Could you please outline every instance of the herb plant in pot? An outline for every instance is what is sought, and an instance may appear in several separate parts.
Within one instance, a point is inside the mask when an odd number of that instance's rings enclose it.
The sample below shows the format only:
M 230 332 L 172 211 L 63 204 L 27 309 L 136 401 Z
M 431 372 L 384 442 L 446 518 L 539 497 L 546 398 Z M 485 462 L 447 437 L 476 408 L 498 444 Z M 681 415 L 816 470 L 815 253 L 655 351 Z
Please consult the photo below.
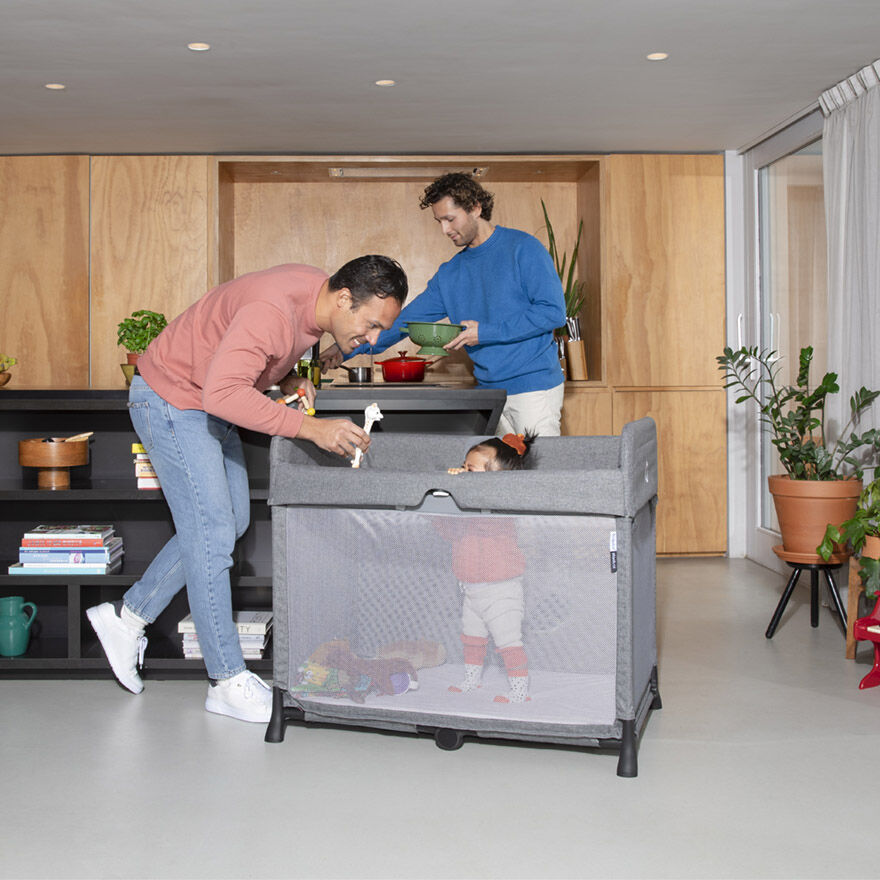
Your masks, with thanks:
M 137 310 L 117 325 L 118 335 L 118 344 L 127 350 L 127 364 L 121 365 L 126 378 L 126 383 L 130 384 L 138 358 L 147 348 L 152 341 L 167 325 L 167 320 L 163 314 L 148 310 Z
M 4 386 L 11 379 L 11 375 L 8 371 L 8 367 L 15 365 L 17 362 L 16 358 L 0 353 L 0 387 Z
M 825 404 L 828 396 L 840 391 L 836 373 L 826 373 L 819 385 L 812 389 L 808 382 L 814 348 L 807 346 L 800 350 L 798 374 L 794 385 L 782 385 L 779 380 L 780 364 L 776 351 L 745 347 L 735 351 L 728 346 L 716 360 L 725 377 L 725 386 L 741 392 L 735 402 L 756 404 L 760 423 L 768 429 L 785 473 L 768 477 L 769 488 L 774 501 L 783 541 L 782 548 L 773 548 L 785 561 L 821 564 L 824 560 L 816 551 L 829 523 L 840 524 L 853 516 L 862 488 L 862 470 L 880 455 L 880 432 L 873 428 L 860 435 L 856 430 L 860 415 L 880 394 L 863 387 L 850 398 L 850 418 L 834 444 L 826 445 Z M 845 556 L 845 548 L 838 546 L 834 550 Z
M 570 262 L 565 251 L 560 258 L 553 228 L 544 201 L 541 201 L 548 237 L 548 249 L 562 284 L 565 299 L 566 325 L 556 330 L 556 339 L 564 339 L 569 378 L 576 380 L 586 380 L 588 376 L 584 342 L 581 335 L 580 320 L 581 312 L 586 300 L 586 290 L 585 283 L 575 278 L 577 259 L 583 228 L 583 219 L 579 223 L 577 235 Z

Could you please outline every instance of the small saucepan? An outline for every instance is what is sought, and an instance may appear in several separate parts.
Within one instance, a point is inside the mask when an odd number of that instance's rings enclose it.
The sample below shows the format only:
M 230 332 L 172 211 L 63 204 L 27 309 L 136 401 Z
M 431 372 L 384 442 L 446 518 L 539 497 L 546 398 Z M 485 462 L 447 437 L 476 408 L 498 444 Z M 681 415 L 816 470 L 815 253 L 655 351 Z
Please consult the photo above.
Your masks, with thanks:
M 368 366 L 359 366 L 355 367 L 343 367 L 347 372 L 349 376 L 349 382 L 352 384 L 366 384 L 372 382 L 372 369 Z
M 399 357 L 375 362 L 381 366 L 383 373 L 383 377 L 386 382 L 418 382 L 423 381 L 426 369 L 435 361 L 428 361 L 423 358 L 408 354 L 404 351 L 399 351 Z

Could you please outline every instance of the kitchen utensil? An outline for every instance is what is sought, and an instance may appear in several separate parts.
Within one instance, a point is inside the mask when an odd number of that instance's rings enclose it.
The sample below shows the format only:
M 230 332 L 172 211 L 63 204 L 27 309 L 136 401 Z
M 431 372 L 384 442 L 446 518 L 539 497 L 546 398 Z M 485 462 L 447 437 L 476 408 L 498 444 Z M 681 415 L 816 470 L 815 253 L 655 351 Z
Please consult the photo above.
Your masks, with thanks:
M 408 322 L 402 325 L 401 329 L 405 330 L 412 341 L 420 346 L 418 354 L 436 357 L 446 357 L 449 353 L 442 347 L 454 339 L 464 329 L 464 325 L 445 323 Z
M 343 367 L 349 375 L 349 381 L 353 384 L 369 384 L 372 380 L 372 371 L 371 367 L 365 366 L 359 366 L 355 367 Z
M 408 354 L 404 351 L 399 351 L 399 357 L 376 362 L 382 369 L 385 382 L 419 382 L 424 379 L 425 371 L 435 361 L 427 361 L 423 358 Z

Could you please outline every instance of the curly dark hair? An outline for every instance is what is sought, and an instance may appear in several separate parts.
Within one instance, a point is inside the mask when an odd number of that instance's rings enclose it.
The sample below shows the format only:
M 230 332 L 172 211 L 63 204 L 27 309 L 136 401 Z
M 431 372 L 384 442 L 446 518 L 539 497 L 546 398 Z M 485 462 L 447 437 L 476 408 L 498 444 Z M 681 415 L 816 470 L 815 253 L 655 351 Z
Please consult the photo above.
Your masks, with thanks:
M 487 191 L 470 175 L 458 172 L 452 172 L 441 176 L 426 187 L 420 201 L 420 207 L 424 209 L 429 207 L 445 197 L 450 197 L 456 205 L 469 212 L 479 204 L 481 208 L 481 216 L 485 221 L 490 221 L 494 202 L 494 194 Z
M 404 269 L 394 260 L 384 255 L 366 255 L 352 260 L 345 264 L 329 278 L 328 286 L 331 291 L 347 288 L 351 293 L 354 308 L 358 307 L 373 296 L 381 298 L 393 297 L 403 306 L 408 293 L 408 284 Z
M 500 437 L 493 437 L 475 444 L 469 451 L 480 448 L 495 450 L 498 470 L 521 470 L 530 469 L 535 466 L 535 454 L 530 454 L 532 445 L 536 435 L 530 433 L 520 437 L 525 448 L 522 454 Z

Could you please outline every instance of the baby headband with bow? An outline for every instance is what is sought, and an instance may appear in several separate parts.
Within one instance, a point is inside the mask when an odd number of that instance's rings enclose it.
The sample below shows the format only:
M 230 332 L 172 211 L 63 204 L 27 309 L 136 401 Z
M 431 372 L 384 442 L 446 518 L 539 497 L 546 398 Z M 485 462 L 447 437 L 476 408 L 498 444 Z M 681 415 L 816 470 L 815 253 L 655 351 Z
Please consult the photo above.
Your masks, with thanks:
M 524 455 L 526 451 L 526 447 L 523 434 L 516 434 L 508 433 L 501 438 L 503 443 L 513 448 L 520 456 Z

